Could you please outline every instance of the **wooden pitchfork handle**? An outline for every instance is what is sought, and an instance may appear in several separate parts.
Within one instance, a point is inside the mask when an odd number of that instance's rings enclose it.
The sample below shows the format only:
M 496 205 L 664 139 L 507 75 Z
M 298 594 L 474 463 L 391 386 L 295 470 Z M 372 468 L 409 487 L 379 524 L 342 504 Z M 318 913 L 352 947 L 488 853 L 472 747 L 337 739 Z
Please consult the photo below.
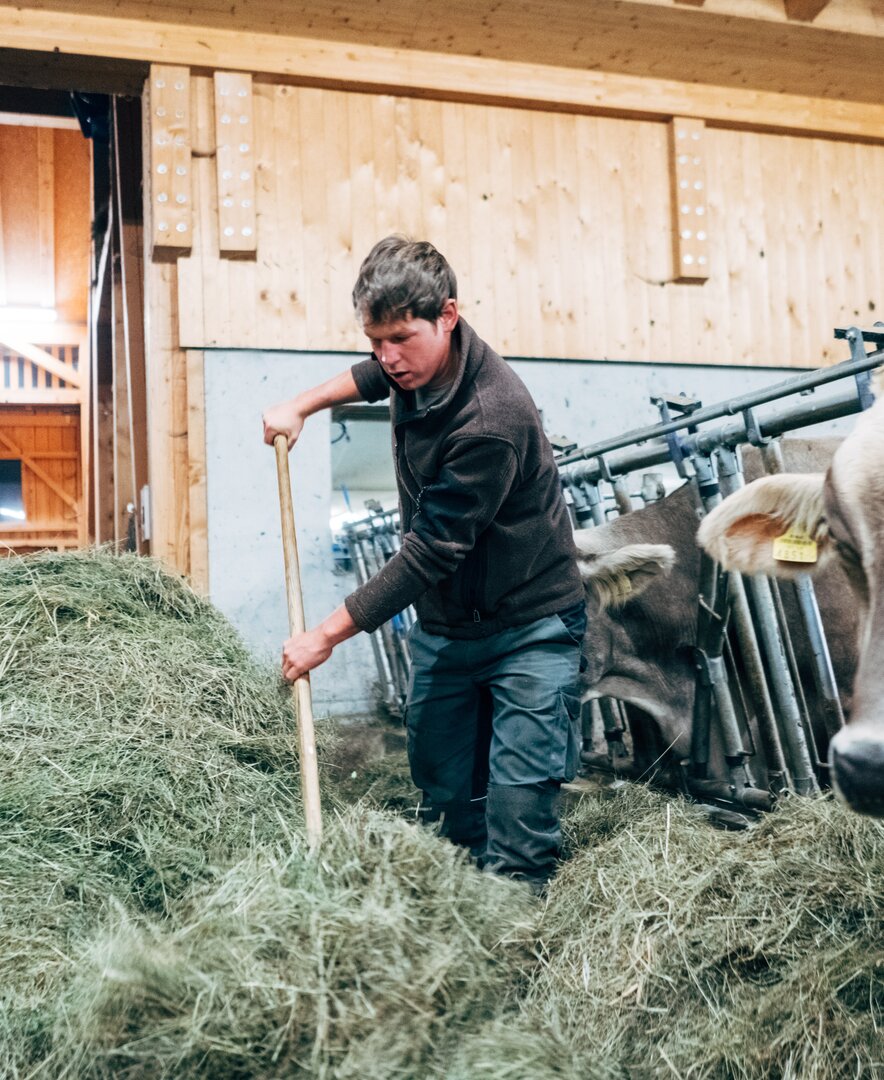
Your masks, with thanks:
M 313 849 L 321 840 L 322 822 L 311 688 L 308 674 L 303 674 L 292 685 L 292 700 L 299 740 L 301 783 L 308 842 Z M 278 433 L 273 440 L 276 457 L 290 633 L 294 635 L 305 631 L 305 623 L 288 459 L 288 445 L 286 436 Z

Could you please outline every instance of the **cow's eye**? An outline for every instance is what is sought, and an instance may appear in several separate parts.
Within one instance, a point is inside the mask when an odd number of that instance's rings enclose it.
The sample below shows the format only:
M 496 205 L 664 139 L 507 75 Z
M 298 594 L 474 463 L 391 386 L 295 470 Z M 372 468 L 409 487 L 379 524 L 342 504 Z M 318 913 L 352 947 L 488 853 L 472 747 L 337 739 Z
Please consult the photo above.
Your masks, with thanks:
M 835 547 L 837 553 L 844 563 L 850 566 L 854 566 L 858 567 L 862 565 L 862 561 L 859 555 L 855 549 L 849 542 L 832 537 Z

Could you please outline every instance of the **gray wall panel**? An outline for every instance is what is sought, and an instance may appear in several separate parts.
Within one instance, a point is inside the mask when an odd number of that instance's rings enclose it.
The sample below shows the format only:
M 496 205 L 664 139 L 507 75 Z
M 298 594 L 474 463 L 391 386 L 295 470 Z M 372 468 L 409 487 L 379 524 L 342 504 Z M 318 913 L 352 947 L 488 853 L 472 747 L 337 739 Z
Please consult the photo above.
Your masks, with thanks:
M 228 615 L 254 650 L 276 657 L 287 634 L 286 609 L 275 466 L 272 450 L 262 444 L 260 416 L 263 408 L 346 369 L 355 358 L 345 354 L 308 354 L 207 350 L 205 366 L 210 588 L 213 601 Z M 687 392 L 709 404 L 785 378 L 792 372 L 782 370 L 605 362 L 584 363 L 517 360 L 512 363 L 541 408 L 547 432 L 569 435 L 583 445 L 653 421 L 657 418 L 647 399 L 653 393 Z M 310 418 L 298 447 L 291 456 L 297 527 L 308 625 L 313 625 L 338 605 L 354 585 L 351 579 L 334 575 L 328 526 L 331 481 L 330 424 L 327 413 Z M 374 664 L 368 640 L 362 635 L 338 647 L 330 661 L 312 675 L 316 713 L 359 713 L 373 708 Z M 853 420 L 839 421 L 838 433 L 849 431 Z

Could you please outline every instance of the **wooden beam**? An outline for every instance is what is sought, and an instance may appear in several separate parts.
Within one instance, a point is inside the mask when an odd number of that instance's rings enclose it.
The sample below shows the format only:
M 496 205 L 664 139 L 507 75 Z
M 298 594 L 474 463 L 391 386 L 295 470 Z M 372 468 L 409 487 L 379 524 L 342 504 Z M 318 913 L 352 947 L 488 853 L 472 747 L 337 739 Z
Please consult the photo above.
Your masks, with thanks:
M 73 117 L 54 116 L 24 113 L 0 112 L 0 125 L 8 126 L 37 127 L 41 128 L 58 129 L 80 130 L 79 122 Z
M 304 85 L 429 96 L 461 100 L 667 120 L 674 116 L 696 117 L 720 125 L 848 136 L 884 142 L 884 105 L 715 86 L 519 62 L 294 37 L 81 14 L 74 19 L 66 13 L 2 6 L 0 10 L 0 39 L 13 48 L 130 59 L 280 75 Z
M 816 18 L 828 4 L 830 0 L 784 0 L 786 18 L 793 21 L 810 22 Z
M 18 389 L 0 388 L 0 404 L 7 405 L 80 405 L 82 397 L 80 390 L 30 389 Z
M 64 346 L 79 345 L 89 328 L 86 323 L 63 322 L 45 323 L 23 322 L 7 323 L 6 328 L 12 330 L 17 341 L 23 341 L 43 347 L 52 346 Z
M 674 0 L 675 3 L 686 6 L 699 7 L 703 7 L 705 0 Z
M 64 363 L 39 347 L 17 339 L 14 335 L 0 329 L 0 342 L 16 354 L 25 358 L 45 371 L 77 388 L 81 386 L 82 380 L 79 372 L 70 365 Z
M 20 534 L 30 536 L 45 533 L 64 533 L 74 528 L 73 522 L 64 520 L 49 520 L 51 521 L 27 522 L 14 524 L 0 523 L 0 535 L 6 536 Z
M 30 450 L 30 456 L 36 460 L 56 460 L 79 461 L 79 453 L 76 451 L 68 451 Z M 0 448 L 0 460 L 17 460 L 17 456 L 10 451 Z

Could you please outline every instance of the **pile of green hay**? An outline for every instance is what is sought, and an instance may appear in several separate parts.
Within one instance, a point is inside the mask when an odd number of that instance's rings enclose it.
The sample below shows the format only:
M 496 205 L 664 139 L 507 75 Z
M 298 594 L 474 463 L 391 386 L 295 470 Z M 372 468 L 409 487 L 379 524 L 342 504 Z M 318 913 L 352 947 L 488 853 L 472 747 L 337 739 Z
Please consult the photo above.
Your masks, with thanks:
M 789 1078 L 884 1077 L 884 825 L 852 814 L 830 798 L 789 800 L 744 833 L 725 833 L 711 829 L 694 806 L 627 785 L 611 796 L 585 800 L 567 822 L 573 856 L 557 877 L 535 944 L 540 958 L 517 1015 L 503 1025 L 511 1042 L 545 1029 L 555 1034 L 554 1046 L 571 1064 L 553 1076 L 737 1078 Z
M 743 833 L 717 832 L 687 803 L 630 785 L 582 801 L 564 822 L 570 857 L 540 905 L 520 886 L 479 874 L 463 853 L 402 817 L 416 801 L 401 755 L 358 769 L 351 785 L 324 784 L 324 840 L 316 854 L 305 845 L 290 695 L 276 672 L 253 662 L 221 615 L 149 560 L 90 553 L 0 561 L 0 997 L 0 1075 L 16 1080 L 63 1077 L 234 1080 L 305 1077 L 375 1080 L 595 1080 L 599 1078 L 835 1078 L 884 1074 L 884 826 L 851 814 L 830 799 L 792 800 Z M 332 725 L 318 725 L 321 761 L 333 755 Z
M 383 1041 L 408 1042 L 411 1061 L 431 1052 L 436 1038 L 415 1034 L 421 1024 L 402 1025 L 394 999 L 409 999 L 420 980 L 412 978 L 422 957 L 436 956 L 418 1011 L 430 1032 L 458 995 L 480 1021 L 509 975 L 509 963 L 486 963 L 491 945 L 524 916 L 525 900 L 511 888 L 489 903 L 484 883 L 461 855 L 435 838 L 391 821 L 375 822 L 359 840 L 364 814 L 338 821 L 328 789 L 324 793 L 328 837 L 319 862 L 306 856 L 291 694 L 277 671 L 255 663 L 221 614 L 150 560 L 93 553 L 0 560 L 0 955 L 5 979 L 0 987 L 0 1076 L 42 1075 L 247 1076 L 292 1075 L 272 1062 L 301 1060 L 301 1037 L 287 1020 L 295 999 L 275 987 L 288 963 L 305 1030 L 322 1022 L 337 1040 L 334 967 L 354 989 L 346 1014 L 364 997 L 367 1016 L 389 1016 Z M 216 1020 L 203 1043 L 180 1034 L 149 1038 L 150 1023 L 173 1032 L 158 985 L 169 984 L 174 1000 L 185 1001 L 188 987 Z M 330 725 L 317 725 L 320 766 L 334 745 Z M 363 951 L 348 947 L 341 960 L 342 928 L 349 924 Z M 333 1060 L 339 1051 L 321 1046 L 307 1061 Z M 389 980 L 379 983 L 369 960 L 375 953 Z M 121 1027 L 102 1007 L 129 1009 Z M 213 1009 L 228 991 L 243 1005 Z M 473 883 L 473 907 L 455 902 Z M 370 974 L 375 990 L 360 987 L 360 970 Z M 243 1025 L 241 1033 L 226 1032 L 226 1019 Z M 320 955 L 311 955 L 304 944 L 313 935 Z M 107 949 L 114 962 L 91 963 Z M 126 997 L 125 986 L 142 1002 L 138 1009 Z M 119 1040 L 131 1047 L 105 1054 Z M 184 981 L 175 985 L 167 960 Z M 150 1041 L 152 1061 L 138 1048 Z M 266 995 L 251 983 L 267 979 Z M 316 1005 L 312 1021 L 304 1002 Z

